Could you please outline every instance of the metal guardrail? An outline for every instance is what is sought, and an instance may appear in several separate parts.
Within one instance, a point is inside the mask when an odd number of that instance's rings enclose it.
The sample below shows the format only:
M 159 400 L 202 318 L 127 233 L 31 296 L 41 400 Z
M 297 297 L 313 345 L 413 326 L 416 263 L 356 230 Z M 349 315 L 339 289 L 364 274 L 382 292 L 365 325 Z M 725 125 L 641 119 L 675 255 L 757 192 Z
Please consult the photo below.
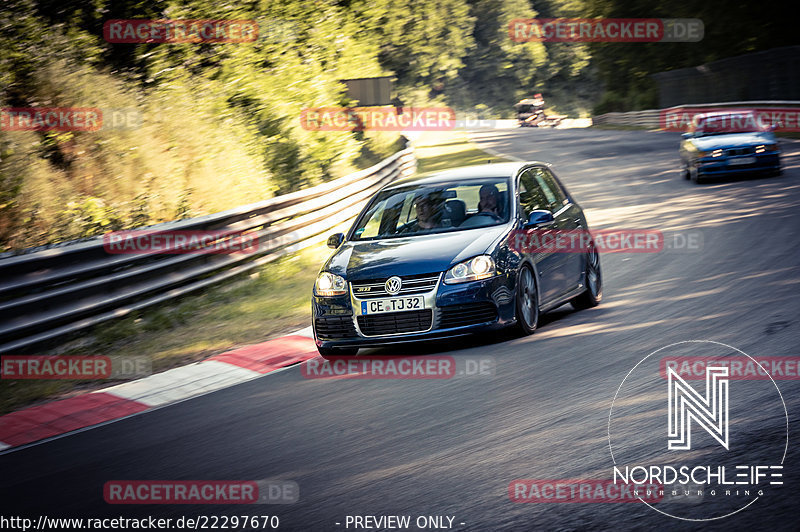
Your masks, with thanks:
M 592 125 L 613 125 L 636 126 L 651 128 L 659 128 L 659 117 L 662 110 L 645 110 L 643 111 L 621 112 L 612 112 L 597 116 L 592 118 Z
M 255 252 L 244 254 L 110 254 L 105 250 L 103 236 L 0 259 L 0 354 L 17 351 L 85 329 L 108 320 L 125 316 L 134 311 L 173 299 L 254 269 L 283 255 L 324 241 L 329 231 L 354 219 L 366 201 L 384 184 L 415 173 L 416 159 L 410 147 L 365 170 L 307 189 L 210 215 L 141 228 L 151 233 L 207 230 L 243 233 L 259 242 Z
M 724 102 L 720 103 L 694 104 L 681 105 L 663 109 L 654 109 L 638 111 L 605 113 L 592 118 L 592 125 L 611 125 L 634 126 L 656 129 L 661 127 L 660 117 L 662 113 L 670 110 L 699 108 L 758 107 L 795 107 L 800 106 L 800 101 L 768 100 L 763 101 Z

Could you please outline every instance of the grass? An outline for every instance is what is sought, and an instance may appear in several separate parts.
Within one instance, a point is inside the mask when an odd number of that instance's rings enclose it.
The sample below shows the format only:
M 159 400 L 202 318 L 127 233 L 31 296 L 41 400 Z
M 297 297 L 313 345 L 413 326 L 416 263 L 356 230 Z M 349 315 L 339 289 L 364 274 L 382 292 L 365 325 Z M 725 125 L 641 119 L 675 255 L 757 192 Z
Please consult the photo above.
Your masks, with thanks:
M 490 161 L 495 163 L 502 162 L 507 162 L 507 160 L 487 153 L 477 148 L 469 142 L 464 131 L 428 131 L 422 133 L 419 138 L 414 141 L 415 150 L 418 158 L 418 173 L 424 173 L 433 172 L 455 167 L 484 164 Z
M 320 265 L 331 252 L 323 243 L 284 257 L 261 268 L 256 275 L 238 280 L 232 284 L 215 287 L 201 294 L 187 297 L 175 306 L 152 309 L 141 316 L 128 318 L 101 328 L 95 334 L 95 344 L 103 352 L 117 355 L 152 354 L 153 370 L 157 372 L 168 368 L 203 359 L 211 355 L 243 345 L 259 342 L 310 325 L 310 295 L 312 286 Z
M 310 325 L 310 307 L 311 289 L 320 265 L 332 251 L 323 243 L 286 256 L 259 269 L 257 273 L 228 284 L 214 287 L 200 294 L 186 296 L 168 305 L 155 308 L 97 327 L 90 333 L 59 346 L 57 352 L 68 355 L 110 355 L 121 356 L 150 354 L 154 373 L 200 360 L 240 346 L 261 342 Z M 415 141 L 419 174 L 453 167 L 504 161 L 475 148 L 469 141 L 463 131 L 425 132 Z M 109 381 L 31 380 L 0 380 L 0 415 L 47 400 L 64 397 L 110 385 Z

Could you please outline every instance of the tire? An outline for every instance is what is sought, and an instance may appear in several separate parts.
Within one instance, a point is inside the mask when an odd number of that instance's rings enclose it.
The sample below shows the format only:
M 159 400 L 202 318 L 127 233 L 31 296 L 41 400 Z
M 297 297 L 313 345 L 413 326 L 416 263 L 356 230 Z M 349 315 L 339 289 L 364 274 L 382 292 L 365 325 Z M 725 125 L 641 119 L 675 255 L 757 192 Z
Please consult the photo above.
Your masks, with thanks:
M 602 301 L 602 278 L 599 255 L 593 242 L 591 248 L 587 253 L 586 258 L 586 270 L 584 276 L 584 283 L 587 289 L 579 295 L 573 298 L 570 302 L 573 307 L 577 310 L 581 310 L 591 308 L 596 306 Z
M 701 184 L 703 182 L 702 181 L 696 168 L 690 168 L 689 171 L 690 178 L 693 183 L 697 184 Z
M 523 334 L 528 335 L 532 334 L 538 326 L 539 312 L 539 304 L 538 289 L 534 275 L 530 267 L 526 265 L 520 269 L 517 286 L 516 303 L 516 309 L 517 327 Z
M 684 162 L 681 167 L 681 173 L 682 177 L 686 180 L 690 180 L 691 176 L 687 165 Z
M 348 356 L 353 356 L 357 354 L 358 348 L 349 347 L 345 348 L 327 348 L 318 346 L 317 348 L 319 353 L 323 358 L 327 359 L 338 358 Z

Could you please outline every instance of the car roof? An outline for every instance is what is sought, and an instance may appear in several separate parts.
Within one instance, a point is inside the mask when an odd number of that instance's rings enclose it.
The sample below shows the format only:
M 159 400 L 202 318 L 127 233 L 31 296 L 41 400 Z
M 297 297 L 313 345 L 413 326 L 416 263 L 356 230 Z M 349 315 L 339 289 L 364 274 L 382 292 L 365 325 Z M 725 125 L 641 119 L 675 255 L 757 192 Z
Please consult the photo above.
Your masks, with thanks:
M 436 184 L 454 181 L 477 181 L 489 178 L 506 178 L 514 176 L 523 167 L 532 165 L 551 166 L 547 163 L 536 161 L 524 161 L 520 162 L 497 163 L 460 167 L 411 177 L 396 181 L 385 188 L 387 189 L 414 184 Z

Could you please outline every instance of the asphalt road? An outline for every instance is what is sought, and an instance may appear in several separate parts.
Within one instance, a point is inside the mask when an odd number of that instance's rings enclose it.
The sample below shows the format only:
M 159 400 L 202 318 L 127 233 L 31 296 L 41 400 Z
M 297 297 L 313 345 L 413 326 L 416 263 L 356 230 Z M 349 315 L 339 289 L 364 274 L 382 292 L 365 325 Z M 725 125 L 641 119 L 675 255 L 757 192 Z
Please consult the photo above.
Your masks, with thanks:
M 610 478 L 612 465 L 607 436 L 610 404 L 627 373 L 646 355 L 675 342 L 704 339 L 721 342 L 753 355 L 799 355 L 800 317 L 800 143 L 785 141 L 783 177 L 731 180 L 698 186 L 680 178 L 677 169 L 678 134 L 631 131 L 514 129 L 476 133 L 479 145 L 524 159 L 547 160 L 586 211 L 592 228 L 635 228 L 663 230 L 670 248 L 660 253 L 603 254 L 604 300 L 598 308 L 577 312 L 566 306 L 551 313 L 533 337 L 487 337 L 391 351 L 419 356 L 450 355 L 462 364 L 467 357 L 493 357 L 494 373 L 433 380 L 306 379 L 298 366 L 211 394 L 0 456 L 0 503 L 3 515 L 88 517 L 115 516 L 278 515 L 281 530 L 344 530 L 347 515 L 451 516 L 454 530 L 555 530 L 746 529 L 796 530 L 796 501 L 800 493 L 800 454 L 794 428 L 800 421 L 800 381 L 778 381 L 789 415 L 789 444 L 784 463 L 785 485 L 770 491 L 745 510 L 721 520 L 699 523 L 674 520 L 640 503 L 519 504 L 509 501 L 508 486 L 513 479 Z M 289 479 L 299 483 L 300 499 L 296 504 L 247 506 L 109 505 L 102 500 L 105 481 L 124 479 Z M 782 414 L 776 409 L 772 390 L 762 382 L 734 384 L 753 408 L 733 429 L 749 436 L 750 460 L 775 463 L 775 448 L 783 449 Z M 640 416 L 634 426 L 664 436 L 664 420 Z M 730 498 L 707 498 L 700 504 L 708 516 L 730 504 Z M 673 249 L 689 233 L 702 235 L 695 249 Z M 634 429 L 621 420 L 615 438 L 631 437 Z

